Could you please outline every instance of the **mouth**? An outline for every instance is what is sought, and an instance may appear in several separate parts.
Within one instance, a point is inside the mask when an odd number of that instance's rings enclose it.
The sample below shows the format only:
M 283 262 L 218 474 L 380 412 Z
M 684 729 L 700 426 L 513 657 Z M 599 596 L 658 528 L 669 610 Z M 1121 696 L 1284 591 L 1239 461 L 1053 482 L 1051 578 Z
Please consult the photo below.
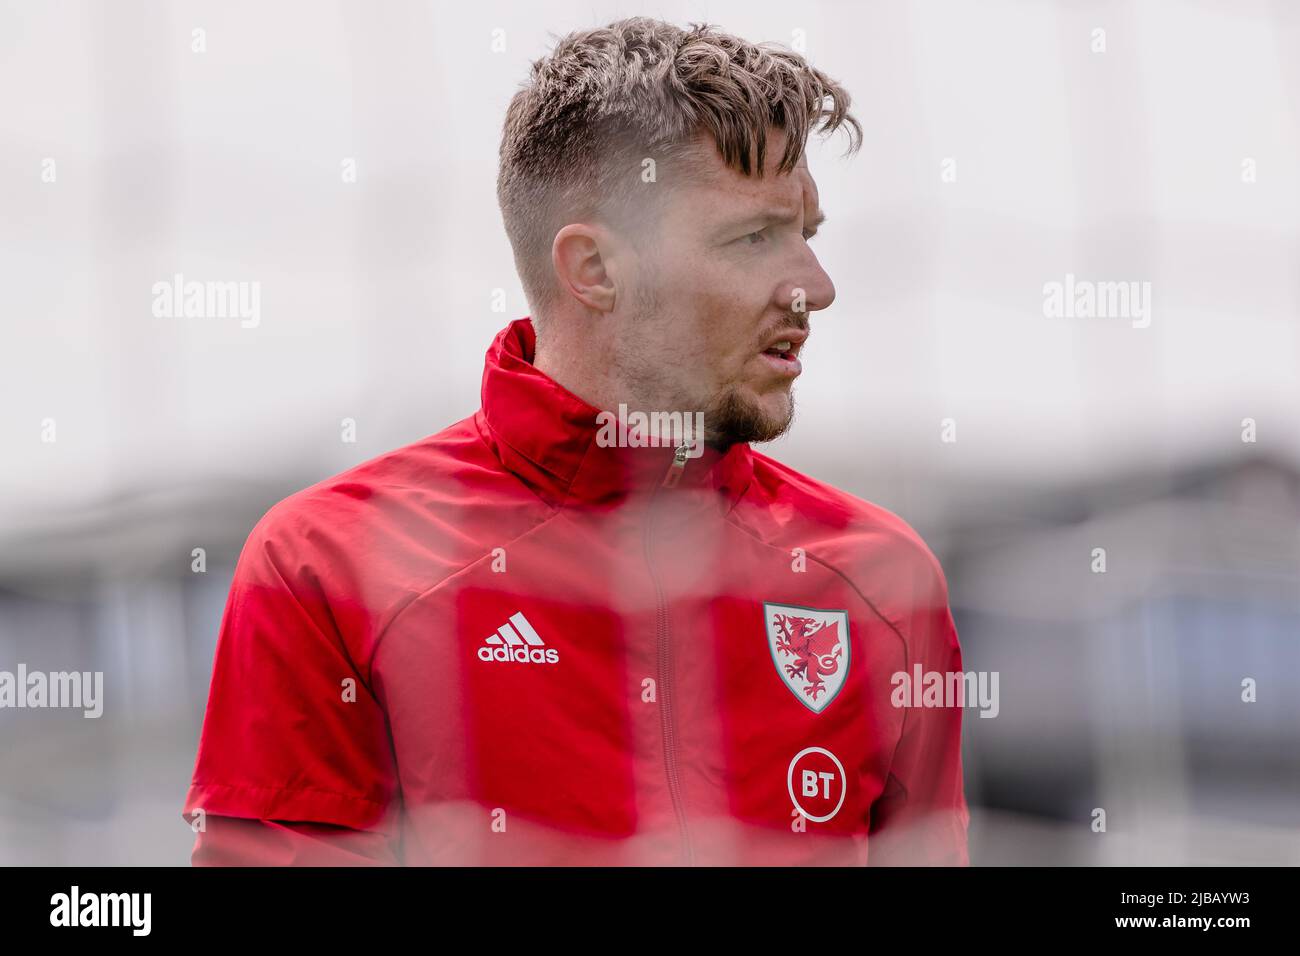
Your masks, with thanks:
M 784 375 L 792 378 L 801 373 L 802 367 L 798 355 L 809 333 L 799 330 L 787 330 L 770 339 L 765 349 L 760 353 L 772 368 Z

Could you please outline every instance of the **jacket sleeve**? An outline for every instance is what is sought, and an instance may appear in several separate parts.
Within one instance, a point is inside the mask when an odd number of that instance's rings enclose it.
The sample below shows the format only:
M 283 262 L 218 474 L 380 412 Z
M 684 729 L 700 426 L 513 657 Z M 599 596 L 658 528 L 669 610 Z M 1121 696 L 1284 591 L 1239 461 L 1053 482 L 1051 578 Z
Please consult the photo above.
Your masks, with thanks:
M 193 775 L 181 814 L 199 830 L 191 861 L 197 864 L 262 864 L 320 862 L 337 853 L 388 862 L 394 859 L 396 773 L 384 711 L 334 621 L 363 619 L 363 609 L 340 607 L 326 597 L 330 569 L 313 560 L 308 544 L 313 534 L 282 502 L 261 520 L 250 535 L 238 562 L 218 635 L 211 685 Z
M 215 816 L 206 818 L 205 829 L 198 834 L 191 856 L 192 865 L 198 867 L 249 866 L 367 866 L 396 865 L 400 862 L 394 846 L 386 834 L 376 831 L 359 831 L 327 824 L 299 823 Z
M 969 813 L 964 795 L 961 753 L 962 706 L 906 707 L 901 737 L 894 754 L 885 788 L 871 808 L 868 865 L 969 866 L 967 835 Z M 912 622 L 914 627 L 907 669 L 910 674 L 917 661 L 925 672 L 961 673 L 961 653 L 942 578 L 927 598 L 918 602 Z

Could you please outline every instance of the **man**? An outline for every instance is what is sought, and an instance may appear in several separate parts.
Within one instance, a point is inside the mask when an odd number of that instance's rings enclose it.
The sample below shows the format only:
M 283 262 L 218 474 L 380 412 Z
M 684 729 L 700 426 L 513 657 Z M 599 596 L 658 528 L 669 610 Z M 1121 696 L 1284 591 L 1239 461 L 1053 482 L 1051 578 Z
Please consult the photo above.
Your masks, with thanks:
M 788 429 L 810 313 L 830 306 L 835 290 L 808 243 L 824 216 L 803 149 L 810 130 L 846 127 L 861 142 L 845 90 L 790 51 L 756 46 L 714 30 L 635 18 L 564 38 L 508 107 L 498 185 L 502 211 L 532 314 L 501 331 L 488 352 L 479 412 L 439 433 L 313 486 L 276 505 L 253 529 L 239 562 L 222 626 L 195 775 L 183 811 L 199 824 L 194 863 L 546 864 L 965 864 L 967 819 L 960 765 L 961 709 L 894 707 L 893 675 L 962 669 L 942 572 L 921 539 L 899 518 L 751 450 Z

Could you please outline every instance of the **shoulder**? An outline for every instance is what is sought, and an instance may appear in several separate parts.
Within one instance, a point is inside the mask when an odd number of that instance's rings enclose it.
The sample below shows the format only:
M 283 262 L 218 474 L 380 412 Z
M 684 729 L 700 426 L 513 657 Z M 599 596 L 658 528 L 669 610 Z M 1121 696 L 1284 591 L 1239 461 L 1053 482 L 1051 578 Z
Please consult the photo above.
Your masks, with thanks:
M 754 480 L 747 498 L 759 507 L 751 510 L 751 519 L 769 543 L 785 548 L 803 547 L 808 557 L 826 565 L 843 576 L 868 598 L 890 605 L 902 601 L 947 602 L 947 582 L 938 559 L 924 539 L 906 520 L 888 509 L 805 474 L 766 455 L 754 452 Z
M 474 453 L 481 444 L 471 416 L 439 432 L 347 468 L 283 498 L 266 511 L 253 530 L 260 537 L 285 540 L 329 532 L 340 537 L 382 521 L 385 514 L 409 504 L 474 483 L 476 471 L 486 475 L 492 466 L 484 454 L 476 464 Z
M 483 440 L 473 415 L 435 434 L 362 462 L 276 502 L 253 527 L 240 560 L 249 572 L 275 576 L 290 590 L 316 594 L 345 618 L 353 630 L 380 632 L 386 619 L 419 594 L 487 554 L 497 545 L 543 520 L 547 511 L 509 474 Z

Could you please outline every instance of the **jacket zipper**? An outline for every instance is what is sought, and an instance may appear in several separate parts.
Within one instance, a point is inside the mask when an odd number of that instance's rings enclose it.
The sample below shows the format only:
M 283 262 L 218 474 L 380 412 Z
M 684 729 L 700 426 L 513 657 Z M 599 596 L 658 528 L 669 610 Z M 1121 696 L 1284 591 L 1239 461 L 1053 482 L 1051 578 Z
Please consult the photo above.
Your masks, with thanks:
M 676 487 L 682 477 L 690 446 L 686 442 L 677 447 L 674 453 L 674 458 L 662 483 L 662 487 L 671 488 Z
M 689 445 L 684 443 L 675 450 L 674 458 L 659 488 L 655 489 L 648 507 L 643 540 L 646 560 L 656 593 L 656 637 L 658 684 L 665 769 L 670 796 L 678 824 L 684 860 L 687 865 L 693 865 L 693 853 L 681 795 L 681 788 L 676 759 L 675 730 L 671 686 L 671 648 L 667 608 L 662 582 L 654 564 L 652 542 L 653 509 L 659 493 L 664 488 L 676 488 L 684 471 Z

